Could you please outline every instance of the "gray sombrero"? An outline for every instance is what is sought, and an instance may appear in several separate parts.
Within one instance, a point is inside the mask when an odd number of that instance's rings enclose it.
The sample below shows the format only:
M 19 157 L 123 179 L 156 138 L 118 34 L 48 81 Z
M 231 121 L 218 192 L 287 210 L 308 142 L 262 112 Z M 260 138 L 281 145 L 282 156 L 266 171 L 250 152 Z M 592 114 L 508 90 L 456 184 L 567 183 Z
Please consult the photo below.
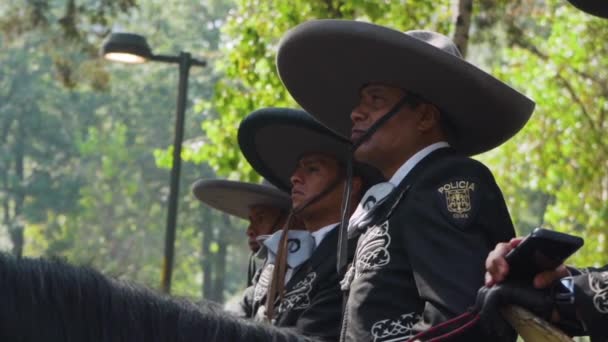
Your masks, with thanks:
M 202 202 L 216 209 L 231 215 L 246 219 L 249 217 L 249 208 L 256 205 L 264 205 L 281 209 L 288 211 L 291 207 L 291 200 L 290 196 L 267 182 L 261 184 L 215 179 L 202 179 L 195 182 L 192 186 L 192 191 L 195 197 Z
M 262 176 L 280 189 L 287 191 L 291 189 L 291 175 L 295 168 L 299 158 L 305 154 L 320 152 L 334 156 L 339 161 L 345 163 L 350 152 L 350 141 L 329 130 L 307 113 L 301 110 L 282 108 L 264 108 L 251 113 L 241 122 L 238 132 L 238 140 L 241 151 L 253 168 Z M 382 180 L 379 171 L 363 164 L 355 163 L 354 168 L 354 173 L 365 177 L 369 184 Z
M 349 137 L 351 128 L 350 113 L 358 102 L 360 89 L 371 81 L 399 87 L 411 92 L 438 106 L 455 129 L 449 143 L 456 149 L 466 154 L 471 155 L 489 150 L 506 141 L 521 129 L 532 114 L 535 104 L 532 100 L 463 59 L 454 44 L 445 36 L 430 31 L 410 31 L 405 33 L 369 23 L 343 20 L 313 20 L 299 25 L 287 32 L 280 42 L 277 57 L 277 65 L 280 78 L 293 97 L 301 106 L 329 128 L 344 136 Z
M 589 14 L 603 18 L 608 18 L 608 1 L 604 0 L 568 0 L 572 5 L 581 10 Z

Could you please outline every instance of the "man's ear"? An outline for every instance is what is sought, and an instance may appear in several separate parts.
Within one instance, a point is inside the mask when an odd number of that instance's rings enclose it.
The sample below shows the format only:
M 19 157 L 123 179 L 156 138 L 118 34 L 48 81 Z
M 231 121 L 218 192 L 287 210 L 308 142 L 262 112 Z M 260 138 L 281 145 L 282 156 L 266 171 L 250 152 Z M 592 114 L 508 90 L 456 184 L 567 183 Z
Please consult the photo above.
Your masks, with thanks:
M 417 128 L 422 132 L 425 132 L 435 127 L 439 126 L 441 113 L 439 109 L 435 105 L 427 103 L 423 103 L 418 106 L 419 119 L 417 124 Z

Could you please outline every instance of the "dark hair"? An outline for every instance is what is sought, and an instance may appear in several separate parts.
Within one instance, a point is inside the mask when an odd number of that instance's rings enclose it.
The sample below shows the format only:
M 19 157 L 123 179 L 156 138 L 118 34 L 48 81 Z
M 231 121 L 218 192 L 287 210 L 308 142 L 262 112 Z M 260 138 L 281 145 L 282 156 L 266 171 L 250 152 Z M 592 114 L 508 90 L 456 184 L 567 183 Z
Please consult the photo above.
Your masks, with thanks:
M 184 299 L 173 298 L 142 287 L 108 278 L 91 268 L 73 266 L 59 260 L 17 258 L 0 253 L 0 341 L 38 342 L 43 341 L 57 342 L 74 341 L 104 342 L 109 341 L 183 342 L 218 341 L 306 341 L 307 339 L 288 329 L 282 329 L 237 318 L 223 311 L 218 304 L 207 302 L 196 304 Z

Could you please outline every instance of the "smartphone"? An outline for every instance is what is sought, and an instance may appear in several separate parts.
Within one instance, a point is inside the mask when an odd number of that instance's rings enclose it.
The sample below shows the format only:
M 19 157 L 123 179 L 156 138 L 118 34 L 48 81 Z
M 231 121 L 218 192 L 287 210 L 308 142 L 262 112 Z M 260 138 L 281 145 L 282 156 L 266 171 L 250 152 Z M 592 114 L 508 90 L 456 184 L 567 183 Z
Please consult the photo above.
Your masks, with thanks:
M 508 280 L 528 281 L 532 281 L 535 275 L 543 271 L 552 270 L 565 262 L 565 260 L 583 246 L 584 240 L 580 237 L 538 227 L 515 248 L 508 253 L 505 258 L 509 266 Z

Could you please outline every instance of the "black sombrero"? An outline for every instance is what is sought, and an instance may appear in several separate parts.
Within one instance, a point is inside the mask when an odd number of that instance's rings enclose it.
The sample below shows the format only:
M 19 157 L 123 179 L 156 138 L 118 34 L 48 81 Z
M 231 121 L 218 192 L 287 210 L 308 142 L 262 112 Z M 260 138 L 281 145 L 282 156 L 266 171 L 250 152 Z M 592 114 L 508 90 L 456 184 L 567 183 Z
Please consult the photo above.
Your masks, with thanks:
M 471 155 L 489 150 L 503 143 L 519 131 L 527 122 L 533 111 L 535 103 L 517 91 L 463 59 L 454 44 L 445 36 L 430 31 L 410 31 L 405 33 L 369 23 L 344 20 L 313 20 L 299 25 L 287 32 L 280 42 L 277 57 L 277 65 L 280 78 L 295 100 L 307 111 L 332 130 L 344 136 L 350 136 L 351 123 L 350 112 L 358 102 L 360 89 L 365 85 L 374 82 L 397 86 L 413 93 L 438 106 L 454 128 L 449 143 L 456 149 L 466 154 Z
M 282 190 L 289 191 L 291 187 L 290 179 L 299 158 L 305 154 L 319 152 L 333 156 L 341 162 L 346 164 L 350 151 L 350 141 L 336 134 L 325 127 L 307 113 L 301 110 L 282 108 L 265 108 L 256 111 L 247 116 L 241 123 L 238 132 L 238 141 L 242 153 L 256 171 L 270 182 Z M 354 164 L 354 173 L 366 178 L 367 183 L 374 183 L 381 180 L 381 174 L 375 169 L 359 163 Z
M 603 18 L 608 18 L 608 1 L 604 0 L 568 0 L 572 5 L 581 10 L 589 14 Z
M 195 197 L 202 202 L 216 209 L 231 215 L 246 219 L 248 218 L 250 206 L 263 205 L 278 208 L 287 211 L 291 209 L 291 199 L 289 195 L 266 182 L 259 184 L 226 180 L 212 179 L 202 179 L 195 182 L 192 186 L 192 191 Z

